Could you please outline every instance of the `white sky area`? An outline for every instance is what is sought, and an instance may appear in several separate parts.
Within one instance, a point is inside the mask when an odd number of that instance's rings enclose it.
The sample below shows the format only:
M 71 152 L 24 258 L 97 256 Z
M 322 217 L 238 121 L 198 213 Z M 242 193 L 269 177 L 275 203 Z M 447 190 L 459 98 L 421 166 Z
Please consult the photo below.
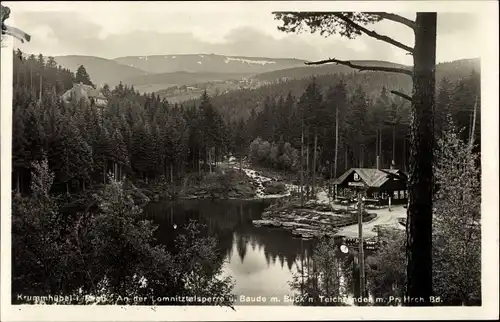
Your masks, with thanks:
M 15 26 L 32 35 L 32 42 L 23 44 L 16 41 L 16 46 L 24 52 L 54 56 L 63 55 L 87 55 L 109 58 L 163 54 L 213 54 L 316 60 L 327 58 L 385 60 L 412 65 L 412 58 L 402 50 L 364 35 L 352 40 L 335 35 L 327 37 L 309 33 L 291 34 L 280 32 L 277 28 L 281 23 L 275 20 L 272 11 L 276 10 L 299 11 L 379 11 L 402 12 L 401 15 L 415 20 L 415 11 L 438 11 L 437 61 L 441 62 L 481 56 L 481 44 L 485 39 L 485 32 L 481 32 L 481 19 L 488 15 L 483 1 L 468 2 L 464 1 L 422 2 L 413 1 L 403 2 L 366 2 L 362 3 L 330 2 L 125 2 L 108 2 L 3 2 L 11 8 L 11 18 L 5 22 Z M 389 36 L 413 47 L 414 39 L 411 29 L 403 25 L 388 21 L 382 21 L 367 28 Z

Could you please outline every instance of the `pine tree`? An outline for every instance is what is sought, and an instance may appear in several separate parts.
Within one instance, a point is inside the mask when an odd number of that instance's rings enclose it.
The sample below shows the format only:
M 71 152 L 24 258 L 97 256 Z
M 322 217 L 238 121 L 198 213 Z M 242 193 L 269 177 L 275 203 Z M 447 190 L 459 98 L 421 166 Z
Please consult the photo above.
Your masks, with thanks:
M 433 260 L 433 285 L 436 293 L 440 295 L 446 302 L 461 305 L 468 305 L 481 300 L 481 200 L 481 188 L 479 179 L 478 156 L 467 142 L 460 139 L 460 133 L 456 128 L 451 118 L 448 117 L 442 138 L 438 140 L 438 146 L 435 164 L 437 190 L 435 194 L 435 206 Z
M 311 170 L 309 166 L 310 162 L 309 152 L 311 149 L 311 141 L 317 142 L 317 137 L 319 133 L 318 129 L 326 126 L 327 119 L 325 120 L 326 111 L 322 95 L 314 77 L 311 82 L 307 87 L 300 99 L 298 104 L 299 112 L 302 116 L 304 124 L 306 136 L 306 182 L 307 184 L 306 189 L 308 197 L 309 195 L 309 184 L 310 172 L 312 172 L 312 194 L 315 195 L 316 164 L 316 143 L 313 147 L 312 154 L 313 160 Z M 309 133 L 313 134 L 311 140 L 309 138 Z
M 106 84 L 108 83 L 104 84 L 101 90 L 102 94 L 107 98 L 110 97 L 111 93 L 110 89 L 108 84 Z
M 110 139 L 111 143 L 110 148 L 111 146 L 111 160 L 113 163 L 113 172 L 115 180 L 120 180 L 123 176 L 123 169 L 129 166 L 128 152 L 122 136 L 121 132 L 119 128 L 115 128 L 115 130 L 112 135 Z
M 147 183 L 151 170 L 155 168 L 154 160 L 152 156 L 153 149 L 151 135 L 151 130 L 150 125 L 146 122 L 142 122 L 137 123 L 133 130 L 132 149 L 131 153 L 132 159 L 132 163 L 134 168 Z
M 22 191 L 21 186 L 21 177 L 25 170 L 29 168 L 28 152 L 26 149 L 27 142 L 25 130 L 24 120 L 24 116 L 22 111 L 20 107 L 14 107 L 13 120 L 12 125 L 13 129 L 12 138 L 12 167 L 16 177 L 16 190 L 19 194 Z
M 49 68 L 55 68 L 53 69 L 57 68 L 57 63 L 54 58 L 55 57 L 49 56 L 47 60 L 46 66 Z
M 100 173 L 100 177 L 105 185 L 106 184 L 108 172 L 109 170 L 108 166 L 108 162 L 110 158 L 111 152 L 111 138 L 109 132 L 106 127 L 102 124 L 100 124 L 97 129 L 96 134 L 96 139 L 95 146 L 93 150 L 94 168 Z
M 367 122 L 368 101 L 365 93 L 359 85 L 351 96 L 350 101 L 350 108 L 347 117 L 347 124 L 348 130 L 346 131 L 348 139 L 348 143 L 352 152 L 353 161 L 356 161 L 357 166 L 362 167 L 364 166 L 365 140 L 369 133 L 369 132 L 366 126 Z
M 239 160 L 239 169 L 241 172 L 242 168 L 242 162 L 243 158 L 246 153 L 246 147 L 247 147 L 249 143 L 249 139 L 245 123 L 241 118 L 237 124 L 236 130 L 236 133 L 234 139 L 234 144 L 236 148 L 236 155 L 238 156 Z
M 81 83 L 85 85 L 87 85 L 94 86 L 90 79 L 90 77 L 85 68 L 83 65 L 80 65 L 77 70 L 76 72 L 75 79 L 76 83 Z
M 80 132 L 72 120 L 67 116 L 66 116 L 59 131 L 61 131 L 57 141 L 51 143 L 60 148 L 51 150 L 59 152 L 56 154 L 52 154 L 53 164 L 60 164 L 56 169 L 56 178 L 62 183 L 66 184 L 66 193 L 70 193 L 69 185 L 71 180 L 76 179 L 84 181 L 88 180 L 90 172 L 92 171 L 92 152 L 90 147 L 84 140 L 80 134 Z
M 342 81 L 340 81 L 332 88 L 331 86 L 327 94 L 326 104 L 332 111 L 333 116 L 332 125 L 334 124 L 334 128 L 330 127 L 330 131 L 328 133 L 328 137 L 332 139 L 327 141 L 333 143 L 327 143 L 328 150 L 332 151 L 328 156 L 329 160 L 333 160 L 333 166 L 331 170 L 330 178 L 337 178 L 339 166 L 339 148 L 345 148 L 346 136 L 345 138 L 346 129 L 345 123 L 347 112 L 347 99 L 348 101 L 346 84 Z M 347 165 L 344 161 L 344 169 Z
M 209 164 L 210 171 L 211 173 L 211 158 L 213 157 L 211 151 L 216 145 L 221 135 L 221 132 L 219 118 L 220 117 L 217 112 L 213 105 L 211 104 L 210 99 L 206 91 L 202 95 L 200 104 L 199 109 L 201 111 L 202 123 L 201 131 L 203 140 L 203 145 L 205 160 L 204 158 L 205 164 Z

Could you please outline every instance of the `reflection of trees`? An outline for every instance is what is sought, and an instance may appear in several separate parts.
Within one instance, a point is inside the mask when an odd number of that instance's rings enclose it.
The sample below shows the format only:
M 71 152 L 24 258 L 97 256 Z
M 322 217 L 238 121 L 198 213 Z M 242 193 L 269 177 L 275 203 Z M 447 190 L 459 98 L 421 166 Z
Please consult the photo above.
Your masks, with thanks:
M 189 219 L 195 219 L 206 225 L 202 232 L 208 235 L 218 237 L 218 247 L 221 257 L 227 257 L 231 255 L 234 243 L 242 262 L 247 254 L 247 245 L 251 245 L 252 250 L 262 250 L 268 264 L 279 262 L 282 268 L 286 264 L 290 271 L 294 264 L 307 256 L 307 252 L 311 250 L 313 243 L 291 238 L 290 233 L 279 229 L 272 229 L 261 227 L 253 227 L 252 220 L 261 219 L 261 214 L 269 203 L 263 202 L 217 201 L 199 200 L 201 201 L 184 202 L 180 204 L 158 204 L 150 205 L 145 211 L 149 217 L 155 221 L 159 226 L 156 236 L 159 243 L 167 245 L 171 245 L 176 235 L 182 231 L 180 227 L 188 223 Z M 173 227 L 175 222 L 177 229 Z
M 321 306 L 343 306 L 347 304 L 340 300 L 335 301 L 326 299 L 347 299 L 347 295 L 351 295 L 354 274 L 351 274 L 353 266 L 352 256 L 346 256 L 340 253 L 333 239 L 324 239 L 317 244 L 312 255 L 307 257 L 305 261 L 302 260 L 297 272 L 290 284 L 292 288 L 298 293 L 298 297 L 303 300 L 294 303 L 298 305 Z
M 351 249 L 348 255 L 341 254 L 333 240 L 327 241 L 322 245 L 317 242 L 292 238 L 288 231 L 263 227 L 253 227 L 252 220 L 261 219 L 261 214 L 267 205 L 265 202 L 219 201 L 209 201 L 193 201 L 170 205 L 160 205 L 147 211 L 159 226 L 156 235 L 160 243 L 169 245 L 181 230 L 173 228 L 174 221 L 178 227 L 192 219 L 197 220 L 206 225 L 203 234 L 217 237 L 217 244 L 221 261 L 225 258 L 230 258 L 234 247 L 242 263 L 248 252 L 248 245 L 252 246 L 252 251 L 262 251 L 268 265 L 280 263 L 281 267 L 296 271 L 291 285 L 299 294 L 309 296 L 314 299 L 314 303 L 304 303 L 304 305 L 342 305 L 342 303 L 322 303 L 318 300 L 320 295 L 331 297 L 352 295 L 356 297 L 359 293 L 358 268 L 354 260 L 357 255 L 355 250 Z
M 244 260 L 247 250 L 247 244 L 244 236 L 238 235 L 236 236 L 237 242 L 236 242 L 238 254 L 243 264 Z

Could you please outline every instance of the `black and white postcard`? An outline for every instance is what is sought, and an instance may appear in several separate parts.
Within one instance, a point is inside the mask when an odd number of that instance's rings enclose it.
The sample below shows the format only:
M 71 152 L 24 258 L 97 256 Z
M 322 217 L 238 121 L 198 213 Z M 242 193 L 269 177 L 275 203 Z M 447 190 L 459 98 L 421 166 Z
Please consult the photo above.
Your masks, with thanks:
M 5 2 L 1 6 L 1 319 L 7 321 L 170 320 L 447 319 L 498 318 L 498 4 L 492 1 L 389 1 L 385 2 L 299 1 L 169 1 Z

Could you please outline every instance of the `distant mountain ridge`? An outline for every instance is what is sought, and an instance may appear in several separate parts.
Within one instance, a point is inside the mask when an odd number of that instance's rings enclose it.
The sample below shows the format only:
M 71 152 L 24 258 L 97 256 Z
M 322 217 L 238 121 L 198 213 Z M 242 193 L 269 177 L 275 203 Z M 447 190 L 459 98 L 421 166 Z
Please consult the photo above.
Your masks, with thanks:
M 183 54 L 181 55 L 162 55 L 140 56 L 132 56 L 115 58 L 114 61 L 121 64 L 141 69 L 149 73 L 165 73 L 182 71 L 195 73 L 200 72 L 231 73 L 251 73 L 255 74 L 300 66 L 304 64 L 304 60 L 284 58 L 272 59 L 274 58 L 254 57 L 231 56 L 211 54 Z
M 308 65 L 302 64 L 302 66 L 286 69 L 262 73 L 259 74 L 253 77 L 261 81 L 271 81 L 283 78 L 284 77 L 292 79 L 321 75 L 339 73 L 348 73 L 357 72 L 357 70 L 347 66 L 332 63 L 319 65 Z M 351 63 L 358 65 L 365 66 L 388 67 L 411 69 L 411 66 L 404 65 L 385 61 L 373 60 L 350 60 Z
M 80 65 L 84 66 L 92 81 L 100 86 L 106 83 L 112 86 L 116 85 L 124 79 L 148 74 L 145 71 L 134 67 L 124 65 L 108 59 L 93 56 L 75 55 L 69 55 L 67 56 L 58 56 L 54 57 L 56 62 L 63 67 L 75 72 Z
M 180 85 L 199 82 L 200 78 L 204 81 L 232 79 L 236 76 L 240 77 L 249 77 L 261 73 L 296 67 L 303 66 L 305 61 L 300 59 L 230 56 L 210 54 L 184 54 L 178 55 L 131 56 L 108 59 L 98 57 L 78 55 L 55 56 L 56 63 L 75 72 L 80 65 L 84 65 L 93 82 L 100 85 L 107 83 L 111 86 L 117 85 L 121 81 L 128 84 L 149 85 L 145 83 L 151 78 L 151 84 Z M 186 73 L 190 73 L 191 80 L 189 80 Z M 162 76 L 149 76 L 149 75 L 165 74 Z M 207 77 L 211 72 L 213 79 Z M 166 73 L 175 73 L 170 76 Z
M 79 55 L 58 56 L 54 57 L 58 64 L 75 72 L 80 65 L 84 65 L 93 82 L 100 86 L 107 82 L 112 88 L 120 82 L 128 85 L 132 85 L 141 92 L 154 92 L 174 86 L 192 85 L 215 82 L 225 82 L 232 80 L 251 79 L 252 87 L 286 79 L 299 79 L 307 77 L 339 73 L 344 74 L 359 72 L 347 66 L 332 64 L 309 66 L 305 65 L 306 60 L 287 58 L 274 58 L 231 56 L 208 54 L 184 54 L 177 55 L 128 56 L 111 59 Z M 438 80 L 444 75 L 449 75 L 453 79 L 455 75 L 461 75 L 460 70 L 475 70 L 480 71 L 480 58 L 472 58 L 438 64 L 436 76 Z M 385 61 L 361 60 L 350 61 L 356 64 L 408 68 L 412 67 Z M 230 88 L 219 88 L 224 91 Z

